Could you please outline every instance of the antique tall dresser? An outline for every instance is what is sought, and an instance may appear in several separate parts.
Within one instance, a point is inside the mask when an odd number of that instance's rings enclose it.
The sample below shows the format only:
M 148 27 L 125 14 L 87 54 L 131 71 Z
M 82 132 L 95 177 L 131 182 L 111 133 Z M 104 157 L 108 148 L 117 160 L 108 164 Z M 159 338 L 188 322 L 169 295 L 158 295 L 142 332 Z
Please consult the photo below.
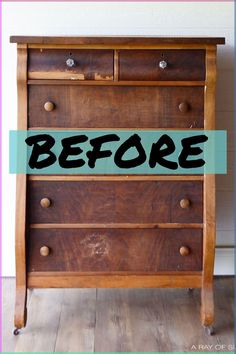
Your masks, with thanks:
M 160 287 L 183 288 L 201 288 L 201 321 L 208 334 L 212 334 L 214 314 L 213 289 L 213 278 L 215 235 L 215 175 L 33 175 L 17 174 L 16 224 L 16 280 L 15 335 L 26 325 L 26 309 L 27 289 L 34 288 L 89 287 L 100 288 L 113 287 L 122 288 L 135 287 L 139 288 Z M 224 38 L 115 37 L 34 37 L 12 36 L 11 43 L 17 43 L 18 61 L 17 75 L 18 93 L 18 130 L 80 130 L 93 129 L 97 130 L 178 129 L 215 129 L 215 121 L 216 45 L 224 43 Z

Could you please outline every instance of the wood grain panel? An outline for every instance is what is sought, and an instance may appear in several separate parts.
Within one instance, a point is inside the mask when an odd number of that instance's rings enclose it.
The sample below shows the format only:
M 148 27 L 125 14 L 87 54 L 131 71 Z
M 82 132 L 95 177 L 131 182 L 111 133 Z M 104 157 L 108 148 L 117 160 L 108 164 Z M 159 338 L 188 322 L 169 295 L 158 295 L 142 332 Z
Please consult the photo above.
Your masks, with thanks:
M 57 50 L 53 49 L 29 49 L 28 76 L 31 79 L 65 79 L 88 80 L 113 80 L 113 50 L 94 50 L 90 49 L 86 50 L 74 49 L 61 49 Z M 66 63 L 68 58 L 74 59 L 75 65 L 72 67 L 68 67 Z
M 200 223 L 145 223 L 147 224 L 141 223 L 109 223 L 105 224 L 97 223 L 98 224 L 91 223 L 87 224 L 83 223 L 40 223 L 38 224 L 30 224 L 29 226 L 30 228 L 45 229 L 56 229 L 54 228 L 60 229 L 58 228 L 65 229 L 69 229 L 73 228 L 74 229 L 78 228 L 80 229 L 87 228 L 91 229 L 92 228 L 118 228 L 145 229 L 161 229 L 166 228 L 170 229 L 170 228 L 174 229 L 179 228 L 193 228 L 202 229 L 204 224 Z
M 107 36 L 103 37 L 95 36 L 91 37 L 85 36 L 65 36 L 61 37 L 55 36 L 10 36 L 10 43 L 48 44 L 52 44 L 71 45 L 71 44 L 86 45 L 92 46 L 93 45 L 116 45 L 118 44 L 135 45 L 135 44 L 143 46 L 152 45 L 157 45 L 161 44 L 166 45 L 170 44 L 174 45 L 189 44 L 199 44 L 203 45 L 212 44 L 225 44 L 225 38 L 221 37 L 182 37 L 154 36 L 150 37 L 146 36 Z
M 180 222 L 193 223 L 198 223 L 202 222 L 202 182 L 198 181 L 190 182 L 168 181 L 164 182 L 154 181 L 85 181 L 78 182 L 42 181 L 30 181 L 28 195 L 28 210 L 30 223 L 141 223 L 151 223 L 158 222 L 162 223 L 171 222 L 176 223 Z M 186 209 L 182 209 L 179 203 L 182 198 L 190 199 L 190 206 Z M 39 202 L 44 198 L 49 198 L 51 205 L 49 208 L 43 208 Z
M 99 87 L 93 86 L 53 86 L 29 85 L 29 127 L 100 128 L 202 128 L 204 123 L 204 116 L 203 112 L 204 104 L 204 87 L 160 87 L 150 86 L 146 87 L 110 86 Z M 48 101 L 53 102 L 55 106 L 54 110 L 50 112 L 45 111 L 44 104 Z M 184 112 L 179 111 L 179 104 L 185 101 L 188 105 L 188 110 Z
M 203 275 L 202 280 L 201 303 L 201 317 L 202 325 L 207 326 L 212 325 L 214 321 L 214 305 L 213 282 L 215 252 L 216 232 L 215 218 L 216 220 L 215 209 L 216 204 L 215 187 L 215 175 L 206 174 L 204 177 L 204 208 L 203 215 L 204 219 L 203 248 L 204 252 L 203 259 Z M 205 100 L 204 109 L 205 123 L 204 128 L 211 130 L 215 129 L 215 101 L 216 79 L 216 47 L 213 48 L 206 51 L 206 81 L 207 81 L 204 100 Z
M 119 50 L 119 80 L 141 80 L 145 81 L 164 80 L 189 80 L 196 81 L 205 79 L 205 50 L 162 50 Z M 167 68 L 163 69 L 159 67 L 159 62 L 164 60 L 167 64 Z
M 29 175 L 28 180 L 49 181 L 92 181 L 90 180 L 97 181 L 131 181 L 129 180 L 136 181 L 174 181 L 202 181 L 205 177 L 202 175 Z
M 26 202 L 27 176 L 24 174 L 18 174 L 16 182 L 16 206 L 15 213 L 16 211 L 15 226 L 15 246 L 16 268 L 16 286 L 15 307 L 14 324 L 16 328 L 20 328 L 25 327 L 27 319 L 27 310 L 26 306 L 27 302 L 27 292 L 26 269 Z M 17 128 L 20 130 L 26 130 L 27 128 L 27 69 L 27 45 L 17 45 L 17 91 L 18 95 L 17 118 Z
M 117 73 L 118 75 L 118 70 L 113 74 L 117 76 L 114 79 L 114 81 L 104 80 L 106 81 L 96 81 L 96 86 L 204 86 L 206 81 L 115 81 L 118 80 Z M 68 80 L 44 79 L 30 79 L 26 82 L 30 85 L 72 85 L 70 86 L 77 85 L 75 86 L 82 85 L 90 85 L 94 86 L 95 85 L 94 81 L 90 80 L 84 80 L 86 81 L 78 80 Z M 114 63 L 114 68 L 119 64 Z
M 98 229 L 63 230 L 57 229 L 51 230 L 45 230 L 31 229 L 29 235 L 29 242 L 28 271 L 62 271 L 109 272 L 122 271 L 127 272 L 131 271 L 140 272 L 174 271 L 185 270 L 197 271 L 201 270 L 202 264 L 202 231 L 194 229 L 176 230 L 133 230 L 111 229 L 102 230 Z M 190 254 L 184 257 L 179 254 L 179 248 L 184 245 L 190 248 Z M 49 256 L 45 257 L 41 256 L 39 250 L 44 245 L 48 246 L 50 250 Z
M 186 272 L 180 271 L 178 272 L 164 272 L 152 274 L 118 275 L 113 273 L 99 274 L 88 274 L 83 275 L 77 272 L 29 272 L 27 279 L 29 288 L 56 288 L 60 287 L 67 288 L 161 288 L 159 287 L 168 288 L 189 288 L 187 287 L 198 288 L 202 287 L 201 286 L 202 271 L 190 272 Z

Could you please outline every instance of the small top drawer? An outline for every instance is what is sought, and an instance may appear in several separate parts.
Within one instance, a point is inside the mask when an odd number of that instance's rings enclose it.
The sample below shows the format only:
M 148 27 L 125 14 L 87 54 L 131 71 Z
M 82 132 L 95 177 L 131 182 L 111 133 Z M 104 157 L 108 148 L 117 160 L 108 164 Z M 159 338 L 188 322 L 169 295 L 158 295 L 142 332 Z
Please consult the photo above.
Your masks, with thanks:
M 205 79 L 205 50 L 120 50 L 119 55 L 119 80 L 127 80 L 154 81 L 158 80 L 162 81 L 189 81 L 187 80 L 196 81 L 200 81 Z
M 29 49 L 28 72 L 28 79 L 54 79 L 89 80 L 113 80 L 113 50 L 73 49 Z

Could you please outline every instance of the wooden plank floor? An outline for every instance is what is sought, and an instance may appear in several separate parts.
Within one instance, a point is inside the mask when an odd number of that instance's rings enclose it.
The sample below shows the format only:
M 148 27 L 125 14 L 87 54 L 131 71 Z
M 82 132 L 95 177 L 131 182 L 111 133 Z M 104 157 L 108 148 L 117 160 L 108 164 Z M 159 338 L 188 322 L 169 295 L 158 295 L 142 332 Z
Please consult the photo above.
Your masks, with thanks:
M 205 334 L 200 324 L 200 291 L 196 288 L 191 294 L 185 289 L 54 289 L 34 290 L 29 292 L 28 301 L 28 325 L 17 338 L 12 335 L 13 325 L 14 295 L 15 279 L 3 279 L 3 352 L 10 352 L 139 352 L 152 352 L 215 351 L 220 352 L 233 351 L 234 340 L 233 335 L 234 326 L 233 319 L 233 312 L 234 302 L 233 298 L 234 282 L 232 277 L 215 278 L 216 335 L 210 337 Z

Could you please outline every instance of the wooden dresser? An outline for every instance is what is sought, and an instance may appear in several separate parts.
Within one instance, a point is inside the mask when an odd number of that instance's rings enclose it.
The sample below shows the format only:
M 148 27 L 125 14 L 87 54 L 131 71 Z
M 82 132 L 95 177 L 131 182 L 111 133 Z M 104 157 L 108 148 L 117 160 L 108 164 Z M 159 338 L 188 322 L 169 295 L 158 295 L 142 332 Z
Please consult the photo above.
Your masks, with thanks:
M 16 223 L 16 282 L 15 335 L 26 325 L 26 308 L 27 288 L 110 287 L 126 288 L 130 287 L 147 288 L 152 287 L 201 288 L 201 322 L 210 335 L 213 330 L 214 309 L 213 298 L 213 277 L 215 238 L 215 175 L 28 175 L 18 174 L 17 180 Z M 18 59 L 17 81 L 18 85 L 18 130 L 35 129 L 111 129 L 215 129 L 215 117 L 216 44 L 224 44 L 224 38 L 112 37 L 11 37 L 11 43 L 17 43 Z

